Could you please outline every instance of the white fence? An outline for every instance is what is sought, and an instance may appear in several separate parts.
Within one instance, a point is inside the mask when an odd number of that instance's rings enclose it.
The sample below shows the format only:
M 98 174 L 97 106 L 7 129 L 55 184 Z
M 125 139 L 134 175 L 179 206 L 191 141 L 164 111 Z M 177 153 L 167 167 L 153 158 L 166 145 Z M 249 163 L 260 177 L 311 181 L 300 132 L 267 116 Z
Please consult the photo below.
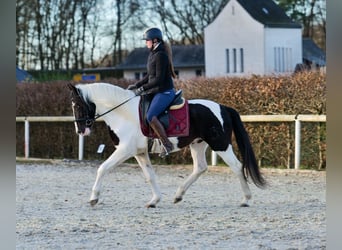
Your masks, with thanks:
M 295 161 L 294 168 L 299 170 L 300 162 L 301 138 L 301 122 L 326 122 L 326 115 L 242 115 L 241 118 L 244 123 L 251 122 L 295 122 Z M 30 122 L 73 122 L 75 117 L 69 116 L 47 116 L 43 117 L 29 116 L 27 117 L 16 117 L 16 122 L 25 122 L 25 158 L 29 158 L 29 143 L 30 145 L 29 126 Z M 79 146 L 78 159 L 83 160 L 84 136 L 79 136 Z M 217 165 L 217 156 L 215 152 L 212 152 L 212 156 L 211 160 L 213 165 Z M 103 121 L 101 118 L 97 121 Z

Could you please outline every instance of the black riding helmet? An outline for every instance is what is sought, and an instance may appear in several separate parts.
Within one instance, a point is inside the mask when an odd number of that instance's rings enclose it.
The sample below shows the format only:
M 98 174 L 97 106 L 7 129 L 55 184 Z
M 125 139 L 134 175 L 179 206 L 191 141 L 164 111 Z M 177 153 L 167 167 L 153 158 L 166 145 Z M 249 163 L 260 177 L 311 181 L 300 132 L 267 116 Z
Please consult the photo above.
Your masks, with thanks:
M 162 33 L 160 29 L 156 28 L 150 28 L 148 29 L 144 32 L 142 40 L 149 40 L 158 39 L 160 42 L 162 39 Z

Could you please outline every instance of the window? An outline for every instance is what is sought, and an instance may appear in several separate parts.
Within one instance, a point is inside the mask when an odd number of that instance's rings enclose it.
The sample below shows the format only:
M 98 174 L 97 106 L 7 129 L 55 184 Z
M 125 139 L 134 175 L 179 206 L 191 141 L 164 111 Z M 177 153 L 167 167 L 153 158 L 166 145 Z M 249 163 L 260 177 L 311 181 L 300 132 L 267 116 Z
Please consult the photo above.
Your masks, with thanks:
M 238 49 L 235 48 L 231 49 L 226 49 L 226 73 L 243 73 L 244 71 L 244 49 L 242 48 Z M 232 52 L 232 53 L 229 52 L 233 51 Z
M 289 72 L 293 70 L 292 67 L 292 50 L 291 48 L 287 48 L 286 50 L 286 54 L 287 66 L 286 70 Z
M 281 49 L 279 46 L 277 49 L 278 64 L 278 72 L 281 72 L 281 60 L 282 62 L 281 55 Z
M 140 78 L 140 72 L 136 72 L 134 73 L 135 77 L 135 80 L 139 80 Z
M 229 53 L 229 49 L 226 49 L 226 73 L 230 73 L 230 62 Z
M 281 59 L 282 57 L 281 63 L 282 63 L 281 67 L 281 71 L 284 72 L 285 72 L 285 60 L 286 60 L 284 51 L 286 50 L 283 48 L 281 48 Z
M 292 50 L 291 48 L 279 47 L 274 47 L 273 52 L 274 50 L 274 71 L 278 73 L 286 72 L 290 72 L 292 69 Z
M 233 72 L 236 73 L 237 71 L 237 59 L 236 50 L 234 47 L 233 52 Z
M 277 72 L 278 72 L 278 68 L 277 53 L 277 49 L 278 48 L 274 47 L 274 71 Z
M 244 72 L 244 52 L 243 48 L 240 48 L 240 71 L 241 73 Z

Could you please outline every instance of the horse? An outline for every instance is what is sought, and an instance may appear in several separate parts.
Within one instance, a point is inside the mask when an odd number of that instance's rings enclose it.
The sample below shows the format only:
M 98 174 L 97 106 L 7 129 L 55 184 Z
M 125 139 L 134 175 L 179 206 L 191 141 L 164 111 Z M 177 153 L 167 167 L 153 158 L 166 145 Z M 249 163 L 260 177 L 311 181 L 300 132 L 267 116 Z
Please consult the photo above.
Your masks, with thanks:
M 146 208 L 154 208 L 161 199 L 161 193 L 160 188 L 156 180 L 156 176 L 150 160 L 148 148 L 148 138 L 142 134 L 139 118 L 139 103 L 142 96 L 136 96 L 133 91 L 108 83 L 94 82 L 96 83 L 78 84 L 74 85 L 70 83 L 68 85 L 70 89 L 72 108 L 76 133 L 82 136 L 88 136 L 96 119 L 102 117 L 110 131 L 110 135 L 115 145 L 115 150 L 98 168 L 95 182 L 92 188 L 89 202 L 91 206 L 96 205 L 99 200 L 103 178 L 109 171 L 133 156 L 141 168 L 147 181 L 151 185 L 152 193 L 152 199 L 146 204 Z M 205 152 L 208 146 L 219 155 L 232 170 L 238 178 L 243 192 L 241 207 L 248 207 L 252 195 L 248 184 L 250 178 L 258 188 L 264 188 L 267 183 L 260 170 L 247 132 L 241 120 L 239 113 L 234 109 L 206 99 L 189 99 L 188 103 L 190 127 L 188 136 L 174 137 L 169 138 L 174 147 L 172 154 L 189 145 L 193 162 L 193 171 L 178 188 L 175 194 L 174 203 L 182 201 L 184 195 L 189 188 L 208 168 Z M 234 153 L 232 146 L 232 132 L 234 132 L 236 142 L 242 158 L 242 164 Z

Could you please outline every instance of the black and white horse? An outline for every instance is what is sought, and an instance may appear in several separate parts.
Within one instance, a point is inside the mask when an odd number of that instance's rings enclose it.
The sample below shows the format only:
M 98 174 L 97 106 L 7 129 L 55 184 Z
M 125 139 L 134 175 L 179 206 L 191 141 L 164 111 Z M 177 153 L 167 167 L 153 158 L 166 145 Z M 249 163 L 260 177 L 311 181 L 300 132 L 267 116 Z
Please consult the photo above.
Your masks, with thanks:
M 81 84 L 74 86 L 70 83 L 72 108 L 74 113 L 76 132 L 84 136 L 89 135 L 94 121 L 101 116 L 110 129 L 111 136 L 116 145 L 116 151 L 98 167 L 96 180 L 91 191 L 90 204 L 94 205 L 98 203 L 103 177 L 108 171 L 131 157 L 136 159 L 152 189 L 152 198 L 145 206 L 154 208 L 161 198 L 161 192 L 156 180 L 155 174 L 150 161 L 148 150 L 148 138 L 142 134 L 139 119 L 139 96 L 135 96 L 134 92 L 111 84 L 103 83 L 93 83 L 89 84 Z M 193 171 L 176 192 L 174 202 L 176 203 L 182 200 L 185 193 L 192 184 L 198 179 L 201 174 L 207 170 L 207 165 L 205 153 L 208 146 L 218 154 L 237 176 L 240 182 L 243 193 L 243 198 L 241 206 L 248 206 L 248 202 L 251 198 L 251 192 L 247 182 L 249 176 L 255 185 L 261 188 L 265 186 L 266 182 L 259 170 L 248 135 L 237 111 L 232 108 L 224 106 L 209 100 L 199 99 L 189 100 L 190 129 L 187 137 L 171 137 L 170 140 L 174 146 L 173 153 L 190 144 L 191 154 L 193 161 Z M 233 130 L 242 159 L 242 164 L 233 152 L 231 139 Z

